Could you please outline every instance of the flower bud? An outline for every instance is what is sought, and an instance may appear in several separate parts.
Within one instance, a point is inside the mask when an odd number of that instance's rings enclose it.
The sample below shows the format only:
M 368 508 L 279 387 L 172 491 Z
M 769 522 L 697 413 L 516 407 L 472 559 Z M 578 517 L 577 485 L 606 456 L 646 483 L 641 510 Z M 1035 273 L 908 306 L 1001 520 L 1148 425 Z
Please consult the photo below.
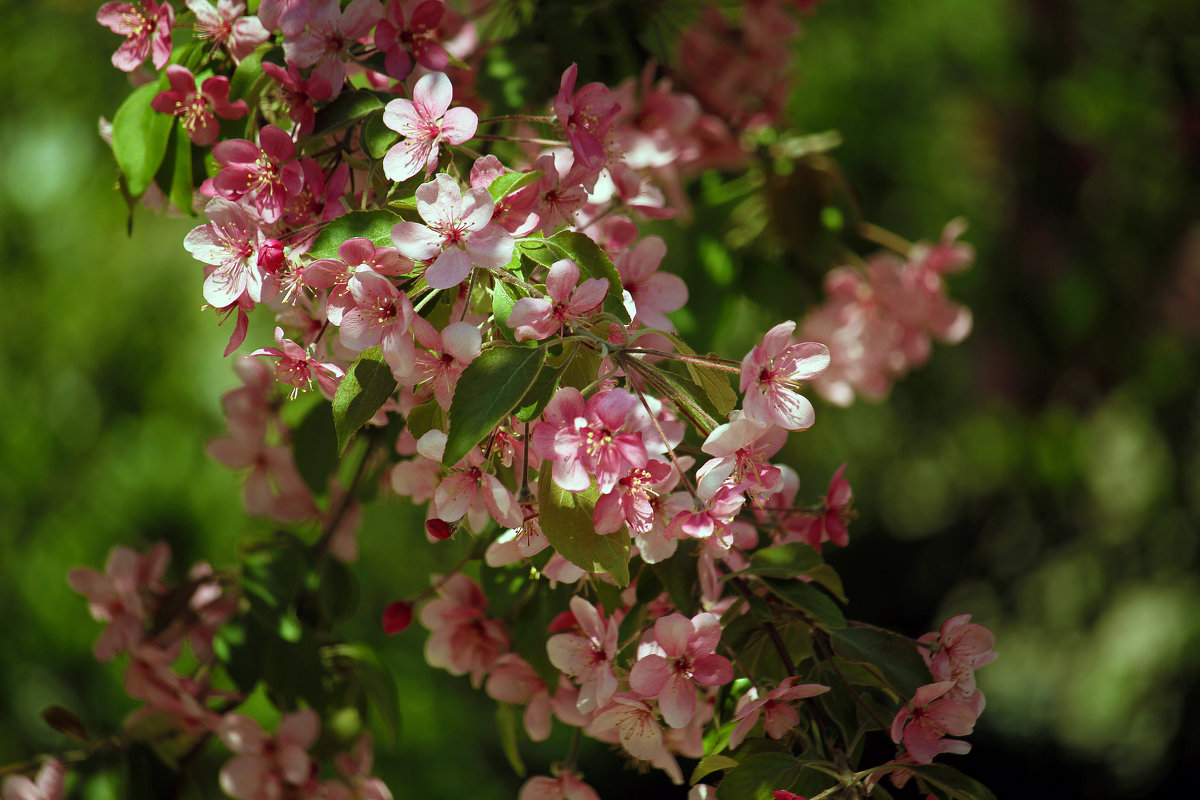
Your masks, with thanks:
M 454 527 L 449 523 L 440 519 L 434 518 L 426 521 L 425 526 L 428 535 L 434 539 L 439 540 L 445 540 L 451 537 L 454 532 Z
M 385 634 L 390 635 L 401 633 L 409 627 L 413 618 L 413 609 L 411 603 L 403 601 L 396 601 L 389 604 L 385 609 L 382 616 L 382 624 Z
M 258 259 L 258 266 L 270 273 L 277 273 L 283 265 L 285 260 L 283 243 L 275 239 L 267 239 L 262 245 L 259 250 Z

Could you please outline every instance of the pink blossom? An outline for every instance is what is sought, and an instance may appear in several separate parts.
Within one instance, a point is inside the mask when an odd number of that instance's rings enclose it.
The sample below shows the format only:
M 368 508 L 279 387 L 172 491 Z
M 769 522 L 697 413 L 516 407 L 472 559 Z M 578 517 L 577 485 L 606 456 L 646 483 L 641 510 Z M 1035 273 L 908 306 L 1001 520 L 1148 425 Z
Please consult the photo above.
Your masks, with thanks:
M 159 588 L 161 579 L 170 557 L 169 547 L 160 541 L 143 556 L 125 545 L 114 548 L 107 561 L 105 575 L 89 568 L 77 568 L 68 573 L 68 581 L 72 589 L 87 598 L 89 610 L 93 619 L 110 623 L 95 644 L 93 651 L 97 661 L 107 662 L 120 652 L 130 651 L 144 639 L 144 625 L 148 615 L 143 596 Z
M 216 7 L 208 0 L 187 0 L 186 5 L 194 13 L 198 39 L 209 38 L 218 46 L 224 46 L 237 64 L 271 36 L 257 16 L 243 16 L 247 4 L 241 0 L 219 0 Z
M 219 126 L 213 113 L 227 119 L 237 119 L 249 113 L 246 103 L 241 100 L 231 103 L 229 99 L 229 80 L 221 76 L 207 78 L 198 91 L 192 73 L 185 67 L 178 65 L 169 65 L 165 70 L 171 89 L 155 96 L 151 102 L 152 108 L 158 112 L 179 116 L 184 129 L 195 144 L 205 146 L 212 144 L 219 134 Z
M 995 660 L 997 654 L 991 649 L 994 644 L 994 635 L 985 626 L 970 622 L 971 614 L 962 614 L 951 617 L 943 623 L 939 632 L 923 634 L 917 641 L 925 646 L 918 648 L 936 681 L 952 680 L 956 683 L 955 690 L 961 697 L 968 697 L 976 693 L 975 670 Z
M 620 255 L 614 262 L 622 281 L 623 288 L 630 294 L 634 307 L 631 313 L 635 324 L 670 332 L 676 330 L 665 314 L 680 309 L 687 302 L 688 294 L 686 286 L 681 278 L 673 274 L 658 272 L 662 260 L 666 253 L 666 243 L 658 236 L 649 236 L 642 240 L 632 249 Z
M 298 394 L 311 388 L 312 381 L 315 376 L 323 393 L 330 397 L 336 392 L 338 381 L 344 374 L 342 369 L 332 364 L 320 363 L 296 343 L 286 337 L 281 327 L 275 327 L 276 348 L 263 348 L 250 353 L 251 357 L 261 356 L 278 358 L 275 368 L 276 375 L 280 381 L 293 387 L 290 394 L 291 399 L 295 399 Z
M 340 326 L 345 312 L 355 307 L 355 301 L 347 286 L 359 266 L 367 266 L 380 275 L 389 276 L 401 275 L 412 268 L 412 262 L 398 255 L 393 247 L 376 247 L 370 239 L 356 237 L 345 240 L 338 248 L 338 258 L 317 259 L 304 266 L 301 282 L 307 287 L 330 290 L 325 302 L 325 315 L 331 324 Z
M 412 369 L 415 357 L 415 349 L 410 331 L 415 315 L 408 297 L 387 278 L 375 272 L 369 266 L 359 265 L 346 285 L 355 303 L 355 308 L 345 313 L 341 318 L 340 337 L 342 344 L 354 351 L 360 351 L 380 344 L 383 356 L 396 375 L 407 375 Z
M 569 259 L 562 259 L 551 265 L 546 281 L 547 298 L 526 297 L 518 299 L 511 313 L 507 324 L 514 329 L 514 337 L 517 341 L 538 340 L 549 337 L 571 322 L 581 322 L 601 305 L 609 287 L 608 281 L 602 278 L 591 278 L 579 284 L 580 271 L 578 265 Z
M 254 719 L 238 713 L 226 714 L 216 731 L 222 742 L 237 755 L 220 770 L 220 787 L 229 795 L 240 800 L 273 800 L 280 797 L 286 785 L 304 786 L 312 776 L 315 765 L 306 752 L 317 740 L 320 724 L 318 714 L 310 709 L 302 709 L 285 715 L 280 722 L 276 736 L 268 737 Z
M 389 76 L 402 81 L 412 72 L 413 60 L 430 70 L 437 72 L 444 70 L 449 63 L 449 55 L 437 39 L 437 28 L 446 8 L 441 0 L 426 0 L 415 7 L 406 24 L 403 4 L 398 0 L 390 0 L 384 12 L 384 17 L 377 26 L 374 38 L 375 46 L 386 54 L 385 65 Z
M 902 744 L 917 764 L 929 764 L 938 753 L 946 752 L 962 754 L 969 751 L 971 744 L 958 740 L 943 740 L 944 735 L 962 736 L 971 734 L 978 714 L 960 699 L 945 695 L 956 686 L 954 681 L 943 681 L 919 687 L 910 705 L 901 708 L 894 719 L 891 728 L 891 737 L 896 744 Z
M 349 164 L 338 164 L 327 177 L 317 160 L 305 157 L 300 163 L 304 178 L 303 185 L 299 192 L 288 196 L 283 215 L 283 222 L 291 227 L 300 227 L 332 220 L 346 213 L 342 199 L 349 176 Z
M 604 706 L 617 690 L 617 679 L 614 670 L 619 622 L 619 617 L 604 619 L 601 612 L 577 595 L 570 600 L 570 609 L 580 628 L 580 633 L 566 633 L 553 636 L 547 641 L 547 650 L 551 663 L 561 671 L 579 680 L 581 689 L 575 706 L 580 713 L 587 714 Z
M 718 426 L 705 440 L 702 451 L 715 457 L 697 471 L 698 490 L 705 495 L 713 495 L 722 484 L 727 484 L 738 490 L 770 495 L 777 488 L 782 478 L 782 471 L 769 463 L 769 458 L 776 454 L 786 441 L 786 432 L 771 424 L 750 419 L 744 413 L 734 412 L 730 422 Z
M 648 457 L 640 428 L 641 420 L 633 411 L 640 403 L 635 396 L 620 388 L 598 393 L 585 402 L 579 390 L 563 386 L 557 391 L 545 410 L 543 420 L 534 427 L 534 444 L 542 458 L 553 461 L 552 475 L 555 483 L 567 491 L 578 492 L 587 489 L 595 477 L 601 495 L 609 493 L 619 480 L 635 469 L 645 467 Z
M 98 10 L 97 21 L 115 33 L 126 36 L 126 40 L 112 56 L 112 64 L 122 71 L 131 72 L 139 66 L 151 52 L 155 69 L 162 69 L 169 59 L 172 48 L 170 32 L 174 22 L 174 11 L 170 3 L 159 4 L 154 0 L 143 0 L 137 5 L 121 2 L 107 2 Z
M 462 372 L 481 352 L 482 338 L 479 329 L 467 322 L 453 322 L 440 332 L 418 315 L 414 320 L 414 332 L 417 342 L 427 349 L 417 351 L 412 372 L 403 379 L 403 383 L 414 386 L 425 384 L 432 387 L 437 402 L 443 408 L 449 409 L 457 381 Z
M 512 257 L 515 241 L 507 231 L 491 221 L 495 203 L 486 189 L 470 189 L 464 196 L 457 182 L 448 175 L 440 172 L 433 181 L 424 184 L 415 191 L 417 209 L 426 226 L 404 220 L 393 227 L 392 240 L 400 254 L 415 260 L 432 261 L 424 272 L 430 288 L 447 289 L 458 285 L 468 276 L 473 264 L 488 268 L 506 267 Z
M 729 683 L 733 678 L 732 666 L 727 658 L 714 654 L 722 632 L 719 620 L 713 613 L 704 612 L 689 619 L 677 613 L 656 620 L 653 641 L 646 648 L 645 654 L 639 647 L 639 658 L 630 671 L 629 679 L 631 688 L 643 696 L 657 698 L 665 722 L 674 729 L 687 725 L 695 713 L 696 685 L 717 686 Z
M 649 459 L 643 468 L 636 468 L 619 480 L 610 492 L 599 497 L 594 510 L 593 519 L 596 532 L 600 534 L 612 533 L 627 524 L 635 534 L 645 534 L 653 528 L 655 512 L 652 500 L 657 497 L 655 487 L 669 476 L 673 468 L 668 462 Z
M 697 486 L 697 492 L 702 503 L 699 508 L 692 497 L 679 493 L 671 496 L 666 503 L 666 509 L 672 516 L 667 531 L 668 535 L 677 538 L 687 537 L 705 540 L 712 540 L 719 550 L 726 550 L 733 545 L 733 532 L 730 525 L 745 501 L 743 493 L 737 488 L 722 484 L 708 493 L 709 486 Z
M 373 764 L 373 752 L 372 739 L 369 732 L 364 732 L 359 738 L 350 752 L 337 754 L 334 759 L 337 769 L 349 785 L 332 783 L 332 790 L 327 790 L 324 800 L 392 800 L 392 795 L 386 785 L 378 778 L 369 777 Z
M 333 87 L 322 77 L 315 73 L 305 80 L 295 64 L 288 64 L 286 69 L 275 64 L 263 61 L 260 68 L 280 85 L 280 94 L 290 119 L 297 124 L 299 133 L 311 133 L 315 124 L 315 111 L 312 103 L 330 99 L 333 95 Z
M 842 464 L 834 474 L 831 479 L 821 512 L 814 516 L 809 526 L 806 536 L 807 542 L 818 549 L 822 543 L 828 541 L 839 547 L 848 546 L 848 534 L 845 523 L 848 513 L 848 507 L 853 494 L 850 485 L 843 477 L 847 464 Z
M 757 688 L 753 688 L 739 699 L 734 719 L 739 720 L 731 735 L 729 743 L 730 749 L 736 749 L 763 716 L 764 731 L 773 739 L 780 739 L 786 732 L 799 725 L 799 716 L 791 704 L 798 700 L 812 697 L 829 691 L 830 687 L 819 684 L 794 685 L 798 677 L 791 676 L 784 679 L 777 688 L 768 692 L 765 697 L 760 698 Z
M 745 393 L 744 408 L 747 418 L 770 423 L 788 430 L 803 430 L 813 425 L 814 415 L 811 403 L 792 389 L 800 381 L 810 380 L 820 375 L 829 365 L 829 352 L 825 345 L 812 342 L 790 345 L 790 337 L 795 328 L 795 322 L 789 321 L 774 326 L 764 337 L 763 343 L 752 349 L 742 361 L 741 369 L 740 390 Z
M 49 758 L 42 764 L 34 781 L 22 775 L 15 775 L 5 778 L 0 791 L 4 800 L 64 800 L 65 794 L 64 778 L 65 769 L 62 763 L 53 758 Z
M 312 13 L 311 6 L 313 0 L 262 0 L 259 6 L 257 15 L 264 27 L 270 31 L 281 29 L 286 37 L 294 37 L 304 30 Z
M 568 148 L 555 148 L 548 153 L 540 155 L 533 164 L 533 168 L 544 173 L 531 192 L 531 212 L 539 220 L 541 232 L 550 236 L 563 222 L 572 223 L 575 214 L 587 203 L 587 188 L 584 184 L 592 185 L 595 180 L 595 172 L 585 168 Z
M 590 83 L 575 92 L 578 67 L 573 63 L 562 75 L 559 91 L 554 102 L 554 112 L 563 129 L 577 161 L 589 170 L 597 172 L 602 168 L 605 160 L 605 140 L 619 107 L 608 88 L 599 82 Z
M 495 202 L 493 214 L 494 221 L 516 236 L 527 235 L 537 228 L 540 221 L 538 215 L 532 210 L 538 201 L 537 184 L 533 183 L 506 195 Z M 500 177 L 509 172 L 495 155 L 487 155 L 476 160 L 471 168 L 470 179 L 471 188 L 487 189 Z
M 521 511 L 519 505 L 509 489 L 494 475 L 487 471 L 480 465 L 472 465 L 462 470 L 455 471 L 442 480 L 435 493 L 433 502 L 436 509 L 436 517 L 446 522 L 455 522 L 466 517 L 473 531 L 480 533 L 491 519 L 505 527 L 515 527 L 521 524 Z
M 560 770 L 557 777 L 536 776 L 529 779 L 523 784 L 519 792 L 518 800 L 600 800 L 599 795 L 576 774 L 566 770 Z
M 597 713 L 586 729 L 588 735 L 603 740 L 607 739 L 606 733 L 615 731 L 622 746 L 628 753 L 636 758 L 649 761 L 659 758 L 664 748 L 663 733 L 657 721 L 657 715 L 646 702 L 630 691 L 613 695 L 611 702 Z
M 295 145 L 291 137 L 279 127 L 267 125 L 259 133 L 259 146 L 242 139 L 223 140 L 213 146 L 213 157 L 223 167 L 212 180 L 212 187 L 217 195 L 235 201 L 245 199 L 253 204 L 265 223 L 271 224 L 278 221 L 282 215 L 288 195 L 299 193 L 303 185 L 303 172 L 299 163 L 292 160 L 295 154 Z
M 327 81 L 335 96 L 340 92 L 346 76 L 345 65 L 341 60 L 350 45 L 366 36 L 382 16 L 382 7 L 378 0 L 353 0 L 343 11 L 336 0 L 313 0 L 314 5 L 308 17 L 308 27 L 293 36 L 287 36 L 283 44 L 286 61 L 302 68 L 314 67 L 314 72 Z
M 522 506 L 524 518 L 522 526 L 507 530 L 490 545 L 485 552 L 485 562 L 492 567 L 502 566 L 533 557 L 549 546 L 549 541 L 542 531 L 534 510 Z
M 131 723 L 142 717 L 165 714 L 182 732 L 199 733 L 211 730 L 220 723 L 222 717 L 207 708 L 204 700 L 209 691 L 201 681 L 178 675 L 171 668 L 179 656 L 178 648 L 165 650 L 151 644 L 144 643 L 134 649 L 132 660 L 124 675 L 124 688 L 128 695 L 146 702 L 146 707 L 136 712 Z
M 291 448 L 284 446 L 268 447 L 261 437 L 251 437 L 238 433 L 236 428 L 233 435 L 211 441 L 206 448 L 209 455 L 231 469 L 251 468 L 244 489 L 244 501 L 247 511 L 253 516 L 268 516 L 282 522 L 292 522 L 309 518 L 317 512 L 310 491 L 298 473 Z
M 206 302 L 218 308 L 224 308 L 236 302 L 246 292 L 254 301 L 262 301 L 265 274 L 258 264 L 257 250 L 264 242 L 264 237 L 254 219 L 247 211 L 236 203 L 222 198 L 214 198 L 206 205 L 205 214 L 211 222 L 193 229 L 185 238 L 184 246 L 197 260 L 216 267 L 204 280 L 204 297 Z
M 434 577 L 438 597 L 423 605 L 419 616 L 421 623 L 432 632 L 425 646 L 426 661 L 432 666 L 442 668 L 455 675 L 470 674 L 472 684 L 476 689 L 481 685 L 483 678 L 509 646 L 509 640 L 502 623 L 485 617 L 486 599 L 478 585 L 467 576 L 457 573 L 443 580 Z
M 498 701 L 526 706 L 523 721 L 527 732 L 533 741 L 544 741 L 549 737 L 551 730 L 551 698 L 546 684 L 532 667 L 515 653 L 509 653 L 498 659 L 487 680 L 485 690 L 488 695 Z
M 406 180 L 424 169 L 427 177 L 436 169 L 441 140 L 456 145 L 464 143 L 475 135 L 479 119 L 473 110 L 463 107 L 449 109 L 454 90 L 448 77 L 440 72 L 432 72 L 419 79 L 414 87 L 412 100 L 397 98 L 387 103 L 383 118 L 385 125 L 406 137 L 388 150 L 384 157 L 384 171 L 388 179 L 398 182 Z

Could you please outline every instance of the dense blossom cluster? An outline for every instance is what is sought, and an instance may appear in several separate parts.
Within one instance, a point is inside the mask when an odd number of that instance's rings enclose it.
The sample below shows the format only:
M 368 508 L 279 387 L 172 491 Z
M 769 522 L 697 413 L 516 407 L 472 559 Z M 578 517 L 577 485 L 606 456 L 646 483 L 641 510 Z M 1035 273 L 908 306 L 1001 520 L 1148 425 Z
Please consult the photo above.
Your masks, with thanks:
M 425 508 L 429 542 L 470 535 L 488 541 L 482 565 L 436 577 L 425 596 L 394 602 L 382 615 L 385 631 L 400 632 L 416 617 L 428 631 L 425 659 L 522 711 L 529 739 L 545 741 L 557 720 L 683 782 L 685 760 L 741 748 L 758 734 L 791 745 L 806 742 L 836 707 L 821 705 L 829 692 L 868 692 L 901 706 L 889 733 L 901 749 L 895 765 L 916 768 L 942 752 L 959 752 L 984 703 L 973 670 L 993 659 L 991 635 L 963 614 L 919 642 L 932 680 L 911 696 L 886 682 L 836 686 L 812 642 L 839 653 L 847 625 L 835 603 L 842 584 L 820 555 L 824 542 L 845 548 L 852 491 L 841 466 L 822 500 L 804 506 L 795 471 L 771 461 L 790 436 L 816 421 L 806 383 L 837 403 L 884 393 L 889 382 L 928 357 L 929 337 L 956 342 L 969 329 L 969 314 L 946 299 L 941 277 L 970 263 L 953 223 L 939 244 L 870 260 L 864 278 L 844 267 L 829 276 L 830 304 L 811 315 L 798 342 L 794 321 L 778 323 L 739 362 L 692 353 L 666 317 L 688 301 L 684 281 L 660 269 L 668 248 L 638 225 L 688 211 L 682 179 L 709 166 L 734 167 L 753 158 L 741 134 L 780 120 L 798 3 L 762 0 L 744 5 L 737 21 L 708 8 L 682 36 L 676 77 L 656 79 L 654 67 L 612 89 L 566 67 L 540 116 L 479 117 L 488 107 L 469 71 L 489 55 L 474 19 L 436 0 L 262 0 L 254 16 L 237 0 L 189 1 L 190 18 L 150 1 L 105 4 L 98 20 L 126 38 L 112 61 L 130 72 L 149 56 L 163 75 L 148 108 L 173 120 L 184 147 L 211 147 L 211 168 L 198 187 L 159 186 L 173 200 L 200 195 L 206 220 L 183 243 L 203 268 L 202 297 L 221 319 L 236 318 L 226 354 L 243 344 L 254 308 L 273 313 L 275 344 L 236 362 L 243 385 L 223 398 L 231 434 L 210 444 L 210 454 L 231 468 L 246 470 L 245 507 L 281 523 L 316 522 L 322 533 L 303 555 L 316 589 L 279 604 L 252 571 L 222 576 L 201 564 L 175 589 L 165 586 L 166 548 L 114 551 L 106 574 L 77 569 L 69 579 L 107 628 L 95 646 L 97 659 L 129 654 L 126 689 L 147 704 L 135 717 L 160 716 L 194 737 L 216 737 L 232 752 L 219 784 L 233 798 L 391 798 L 371 772 L 371 738 L 365 732 L 333 757 L 337 770 L 320 771 L 314 752 L 333 699 L 296 688 L 273 735 L 236 710 L 259 679 L 215 632 L 224 623 L 271 618 L 284 647 L 303 647 L 337 602 L 322 592 L 333 564 L 356 559 L 357 490 L 364 474 Z M 354 478 L 297 466 L 307 427 L 285 423 L 283 394 L 293 399 L 315 384 L 332 408 L 340 450 L 357 430 L 365 442 Z M 522 799 L 596 797 L 569 758 L 552 776 L 529 778 Z M 171 49 L 171 29 L 189 22 L 205 44 Z M 355 652 L 333 644 L 315 661 L 346 666 Z M 501 603 L 487 577 L 499 574 L 521 589 Z M 207 677 L 220 664 L 239 689 L 215 689 Z M 184 644 L 204 668 L 176 673 Z M 114 123 L 113 145 L 120 161 L 130 133 Z M 62 771 L 37 780 L 49 797 Z M 806 650 L 781 632 L 804 630 Z

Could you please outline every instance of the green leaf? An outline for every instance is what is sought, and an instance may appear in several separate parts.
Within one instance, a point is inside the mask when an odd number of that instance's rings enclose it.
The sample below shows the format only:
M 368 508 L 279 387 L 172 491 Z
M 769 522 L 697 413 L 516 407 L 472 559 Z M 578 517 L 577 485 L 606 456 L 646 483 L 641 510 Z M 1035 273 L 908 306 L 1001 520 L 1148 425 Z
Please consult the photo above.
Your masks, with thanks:
M 718 412 L 706 394 L 692 381 L 688 378 L 637 360 L 625 358 L 620 360 L 621 365 L 635 371 L 647 379 L 653 388 L 670 399 L 675 405 L 679 413 L 706 436 L 716 429 Z
M 614 315 L 626 324 L 631 321 L 623 303 L 623 287 L 619 273 L 607 254 L 598 244 L 585 234 L 575 231 L 562 231 L 545 240 L 564 255 L 559 257 L 571 258 L 588 278 L 603 278 L 609 282 L 610 288 L 604 302 L 604 310 Z
M 930 784 L 945 797 L 954 800 L 995 800 L 995 795 L 984 785 L 954 768 L 943 764 L 928 764 L 926 765 L 909 765 L 905 767 Z
M 395 142 L 399 139 L 399 133 L 387 126 L 384 122 L 382 113 L 374 113 L 367 117 L 362 130 L 361 141 L 365 151 L 374 159 L 381 159 Z
M 324 495 L 329 487 L 329 479 L 339 464 L 338 440 L 329 402 L 321 401 L 313 405 L 293 431 L 292 440 L 297 469 L 305 483 L 314 494 Z
M 117 111 L 113 121 L 112 137 L 114 154 L 120 168 L 126 179 L 130 193 L 136 197 L 144 193 L 153 179 L 164 157 L 170 133 L 175 121 L 173 116 L 154 111 L 150 104 L 154 97 L 165 89 L 165 73 L 158 81 L 144 85 L 133 91 Z
M 595 482 L 585 491 L 577 493 L 566 492 L 554 482 L 551 469 L 545 468 L 540 475 L 538 496 L 541 528 L 555 550 L 565 558 L 590 573 L 608 572 L 622 588 L 629 584 L 630 537 L 625 526 L 613 533 L 602 535 L 595 532 L 593 518 L 594 508 L 600 494 Z
M 829 564 L 823 564 L 805 571 L 807 576 L 824 587 L 844 604 L 849 603 L 841 580 L 837 572 Z
M 518 172 L 506 173 L 497 178 L 489 185 L 488 190 L 495 201 L 499 201 L 504 197 L 539 180 L 543 174 L 539 169 L 527 172 Z
M 691 378 L 701 389 L 705 391 L 718 412 L 719 419 L 726 417 L 737 405 L 739 397 L 730 384 L 729 372 L 690 361 L 683 361 Z M 664 334 L 673 342 L 680 353 L 687 355 L 696 355 L 695 351 L 682 339 L 673 333 Z
M 373 91 L 362 89 L 340 93 L 333 101 L 316 113 L 312 136 L 317 137 L 325 136 L 347 127 L 373 112 L 383 108 L 383 104 Z
M 512 704 L 502 702 L 497 704 L 495 717 L 502 750 L 510 765 L 518 777 L 525 778 L 526 770 L 518 750 L 518 717 Z
M 718 793 L 721 800 L 772 800 L 772 792 L 776 790 L 790 791 L 799 780 L 801 771 L 805 768 L 804 762 L 786 753 L 766 752 L 751 755 L 741 760 L 738 765 L 727 772 L 720 785 Z
M 809 584 L 798 580 L 786 580 L 764 578 L 763 581 L 774 594 L 804 612 L 822 627 L 832 631 L 843 628 L 847 625 L 844 616 L 833 600 Z
M 320 581 L 317 594 L 322 609 L 331 619 L 343 619 L 351 616 L 358 606 L 360 591 L 354 573 L 346 564 L 335 558 L 325 558 L 320 568 Z
M 167 195 L 176 208 L 187 215 L 194 215 L 192 208 L 193 195 L 192 142 L 180 123 L 175 126 L 172 134 L 174 139 L 172 150 L 173 154 L 169 186 L 167 188 Z
M 911 640 L 886 630 L 856 626 L 835 631 L 832 636 L 833 648 L 836 654 L 847 660 L 872 666 L 878 669 L 889 685 L 902 699 L 913 698 L 917 688 L 933 682 L 932 677 L 919 652 Z
M 381 346 L 376 346 L 362 352 L 348 370 L 339 386 L 332 404 L 332 408 L 339 453 L 344 453 L 351 438 L 358 429 L 374 416 L 395 390 L 397 385 L 390 368 L 382 356 Z
M 449 412 L 449 427 L 443 459 L 443 464 L 454 465 L 487 436 L 515 409 L 537 378 L 545 358 L 545 348 L 530 349 L 520 347 L 496 346 L 485 350 L 464 369 L 458 381 Z
M 543 366 L 539 373 L 537 378 L 524 397 L 514 414 L 519 419 L 525 422 L 530 422 L 539 416 L 545 409 L 557 388 L 562 370 L 547 366 Z
M 820 553 L 813 547 L 804 543 L 795 542 L 763 549 L 754 553 L 748 567 L 743 572 L 761 577 L 794 578 L 799 575 L 806 574 L 813 568 L 824 563 Z
M 688 539 L 680 542 L 680 551 L 673 556 L 657 563 L 648 566 L 668 593 L 672 601 L 678 609 L 689 616 L 693 614 L 696 608 L 696 591 L 698 580 L 694 557 L 695 546 L 689 547 Z
M 492 312 L 498 328 L 503 336 L 514 345 L 527 346 L 534 344 L 517 342 L 512 328 L 508 324 L 508 320 L 517 301 L 523 297 L 527 296 L 523 290 L 502 280 L 496 279 L 493 284 L 492 297 Z
M 518 242 L 517 248 L 521 254 L 535 263 L 548 267 L 552 265 L 563 257 L 558 249 L 550 246 L 545 239 L 533 237 Z
M 348 239 L 358 237 L 366 238 L 372 241 L 377 247 L 392 246 L 391 232 L 396 223 L 401 222 L 403 218 L 391 211 L 379 210 L 351 212 L 335 219 L 323 228 L 306 254 L 313 259 L 330 258 L 338 258 L 338 247 Z
M 367 693 L 371 701 L 370 706 L 378 713 L 383 724 L 388 742 L 394 745 L 399 735 L 401 718 L 397 685 L 388 667 L 373 649 L 362 643 L 340 644 L 332 648 L 334 655 L 348 659 L 352 662 L 355 678 Z
M 738 766 L 738 761 L 727 756 L 715 754 L 704 758 L 696 765 L 690 779 L 690 784 L 694 785 L 708 775 L 718 771 L 725 770 Z
M 263 57 L 271 47 L 260 47 L 249 54 L 238 64 L 230 80 L 230 90 L 229 97 L 231 101 L 246 98 L 251 89 L 264 73 L 261 68 Z M 253 112 L 254 104 L 247 100 Z

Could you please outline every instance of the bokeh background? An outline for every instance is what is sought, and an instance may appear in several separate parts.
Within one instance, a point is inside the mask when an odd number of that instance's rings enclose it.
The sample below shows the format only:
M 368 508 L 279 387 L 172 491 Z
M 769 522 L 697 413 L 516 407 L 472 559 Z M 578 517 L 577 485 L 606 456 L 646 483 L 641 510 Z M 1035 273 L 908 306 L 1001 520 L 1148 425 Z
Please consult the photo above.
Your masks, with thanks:
M 833 153 L 869 220 L 911 238 L 936 238 L 947 219 L 966 216 L 978 263 L 951 281 L 951 294 L 974 310 L 975 330 L 962 346 L 936 348 L 930 365 L 898 384 L 887 402 L 842 409 L 818 403 L 818 423 L 789 450 L 807 496 L 817 497 L 843 460 L 857 499 L 851 547 L 830 557 L 845 578 L 852 616 L 916 635 L 967 611 L 996 631 L 999 659 L 979 675 L 989 703 L 973 737 L 975 752 L 951 760 L 1004 797 L 1189 797 L 1200 752 L 1200 380 L 1200 6 L 1189 0 L 1092 4 L 1062 0 L 934 0 L 906 4 L 830 0 L 810 18 L 795 53 L 799 79 L 789 104 L 789 123 L 800 131 L 838 130 L 845 142 Z M 65 582 L 69 567 L 102 564 L 114 543 L 170 542 L 178 569 L 198 559 L 230 564 L 238 539 L 271 531 L 240 512 L 240 479 L 205 456 L 204 442 L 224 432 L 218 398 L 237 382 L 221 352 L 228 335 L 201 306 L 199 267 L 180 246 L 195 219 L 166 219 L 140 209 L 130 219 L 96 121 L 113 114 L 129 86 L 108 60 L 120 39 L 95 24 L 96 3 L 0 3 L 0 233 L 5 311 L 0 317 L 0 764 L 70 747 L 37 717 L 46 704 L 66 705 L 102 736 L 135 706 L 122 690 L 120 664 L 96 665 L 90 651 L 99 629 Z M 384 603 L 422 589 L 427 572 L 457 560 L 451 547 L 431 553 L 410 506 L 398 501 L 371 506 L 362 535 L 360 612 L 345 633 L 376 645 L 398 679 L 404 727 L 398 743 L 377 745 L 377 768 L 398 797 L 513 797 L 519 784 L 495 740 L 492 701 L 422 662 L 422 630 L 385 640 L 376 621 Z M 766 326 L 805 314 L 829 265 L 827 235 L 805 223 L 828 175 L 800 164 L 765 173 L 767 192 L 719 202 L 719 174 L 695 187 L 696 223 L 671 235 L 671 267 L 686 276 L 694 299 L 678 325 L 697 345 L 739 358 Z M 583 767 L 604 797 L 634 796 L 605 747 L 585 749 Z M 76 783 L 81 798 L 122 797 L 121 769 L 115 760 Z M 543 772 L 567 747 L 559 738 L 520 749 L 532 773 Z M 547 39 L 536 52 L 554 76 L 574 58 L 571 45 Z M 250 344 L 269 339 L 269 324 L 254 320 Z M 657 782 L 644 794 L 683 796 Z M 620 2 L 591 4 L 619 18 Z

